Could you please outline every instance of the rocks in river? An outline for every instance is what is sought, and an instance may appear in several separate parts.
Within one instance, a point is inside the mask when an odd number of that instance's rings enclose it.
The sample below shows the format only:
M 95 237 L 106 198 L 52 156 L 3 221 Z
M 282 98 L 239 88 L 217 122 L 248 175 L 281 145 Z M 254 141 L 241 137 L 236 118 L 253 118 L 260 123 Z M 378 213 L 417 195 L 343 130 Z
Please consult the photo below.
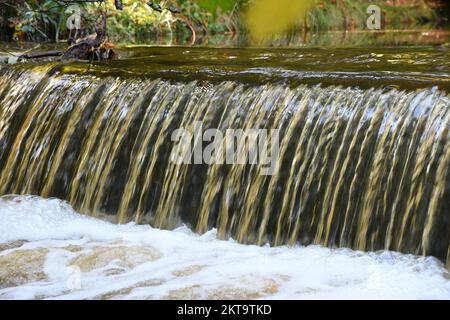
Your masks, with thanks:
M 17 241 L 12 241 L 5 243 L 0 243 L 0 252 L 11 249 L 19 248 L 20 247 L 24 244 L 28 242 L 29 241 L 21 240 L 15 240 Z
M 77 245 L 71 245 L 59 248 L 62 257 L 67 257 L 69 260 L 61 259 L 58 264 L 79 268 L 81 272 L 100 272 L 106 276 L 112 276 L 120 274 L 133 269 L 142 264 L 154 261 L 162 257 L 162 254 L 157 250 L 151 247 L 129 246 L 118 243 L 112 243 L 111 246 L 95 246 L 88 249 Z M 44 266 L 47 260 L 48 248 L 21 249 L 20 247 L 27 242 L 22 240 L 0 244 L 0 289 L 15 287 L 34 282 L 44 281 L 49 277 L 44 270 Z M 6 250 L 12 250 L 8 253 Z
M 0 288 L 16 287 L 30 282 L 39 281 L 46 279 L 46 276 L 43 270 L 48 250 L 44 248 L 38 248 L 40 249 L 26 250 L 16 250 L 5 255 L 0 256 Z
M 110 263 L 114 262 L 116 267 L 114 270 L 114 274 L 119 274 L 129 269 L 132 269 L 141 264 L 159 259 L 161 255 L 157 250 L 149 247 L 116 246 L 112 247 L 104 246 L 106 247 L 96 247 L 92 249 L 92 251 L 83 254 L 71 261 L 71 265 L 79 267 L 82 272 L 88 272 L 108 266 Z
M 210 286 L 198 285 L 198 284 L 170 290 L 167 295 L 163 297 L 163 299 L 170 300 L 193 300 L 197 299 L 218 300 L 237 300 L 260 299 L 277 293 L 281 285 L 289 279 L 278 275 L 271 277 L 254 276 L 252 276 L 235 278 L 232 283 L 219 285 Z

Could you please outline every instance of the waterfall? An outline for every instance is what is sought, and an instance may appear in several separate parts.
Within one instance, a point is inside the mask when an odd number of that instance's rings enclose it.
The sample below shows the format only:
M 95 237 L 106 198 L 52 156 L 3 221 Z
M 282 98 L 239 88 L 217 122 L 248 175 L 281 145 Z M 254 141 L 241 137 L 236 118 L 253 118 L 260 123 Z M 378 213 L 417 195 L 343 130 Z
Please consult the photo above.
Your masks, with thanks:
M 221 238 L 233 238 L 242 243 L 279 245 L 312 244 L 368 250 L 389 250 L 435 256 L 445 261 L 450 255 L 450 96 L 444 91 L 436 89 L 363 88 L 344 86 L 300 84 L 290 85 L 277 81 L 257 84 L 234 81 L 185 80 L 72 74 L 58 72 L 52 64 L 4 68 L 0 70 L 0 194 L 30 194 L 64 199 L 82 213 L 114 219 L 119 223 L 134 221 L 170 230 L 184 223 L 200 234 L 216 227 Z M 280 129 L 278 173 L 263 176 L 260 164 L 177 164 L 169 159 L 174 146 L 170 136 L 177 128 L 191 128 L 195 122 L 202 122 L 204 129 Z

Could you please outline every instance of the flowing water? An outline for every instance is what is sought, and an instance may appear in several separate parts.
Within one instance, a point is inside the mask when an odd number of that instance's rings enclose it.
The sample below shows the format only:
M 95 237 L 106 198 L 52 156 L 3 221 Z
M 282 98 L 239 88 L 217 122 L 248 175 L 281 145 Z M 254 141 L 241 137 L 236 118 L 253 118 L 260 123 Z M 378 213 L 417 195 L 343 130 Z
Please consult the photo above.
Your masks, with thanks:
M 125 225 L 115 225 L 77 214 L 67 204 L 55 199 L 49 200 L 21 196 L 0 198 L 0 299 L 347 299 L 450 299 L 450 275 L 436 259 L 389 252 L 366 253 L 345 249 L 329 249 L 317 246 L 299 247 L 277 247 L 241 245 L 233 241 L 217 241 L 217 231 L 213 229 L 200 236 L 183 226 L 172 231 L 153 229 L 149 226 Z
M 48 63 L 21 65 L 0 69 L 0 194 L 36 195 L 66 200 L 77 212 L 121 223 L 135 222 L 161 229 L 175 229 L 184 225 L 199 234 L 208 234 L 214 229 L 219 239 L 234 239 L 240 243 L 262 245 L 320 245 L 369 251 L 388 250 L 417 255 L 433 256 L 446 263 L 450 255 L 450 56 L 448 47 L 438 47 L 366 49 L 274 49 L 136 48 L 124 50 L 125 59 L 110 64 Z M 205 129 L 280 129 L 278 173 L 264 176 L 262 165 L 222 164 L 179 165 L 171 161 L 170 155 L 175 145 L 171 140 L 172 132 L 179 128 L 191 128 L 200 120 Z M 18 236 L 7 241 L 27 240 Z M 193 147 L 202 143 L 195 139 Z

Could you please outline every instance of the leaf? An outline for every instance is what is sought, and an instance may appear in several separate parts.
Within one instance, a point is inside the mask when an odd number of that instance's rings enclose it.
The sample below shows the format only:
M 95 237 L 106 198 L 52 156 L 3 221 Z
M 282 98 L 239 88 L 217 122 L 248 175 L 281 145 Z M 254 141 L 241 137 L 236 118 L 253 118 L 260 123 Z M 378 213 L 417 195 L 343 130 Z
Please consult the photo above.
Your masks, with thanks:
M 252 3 L 246 13 L 245 20 L 253 40 L 259 42 L 272 36 L 278 34 L 285 32 L 297 22 L 304 17 L 307 12 L 314 4 L 314 0 L 304 0 L 300 1 L 286 0 L 260 0 Z

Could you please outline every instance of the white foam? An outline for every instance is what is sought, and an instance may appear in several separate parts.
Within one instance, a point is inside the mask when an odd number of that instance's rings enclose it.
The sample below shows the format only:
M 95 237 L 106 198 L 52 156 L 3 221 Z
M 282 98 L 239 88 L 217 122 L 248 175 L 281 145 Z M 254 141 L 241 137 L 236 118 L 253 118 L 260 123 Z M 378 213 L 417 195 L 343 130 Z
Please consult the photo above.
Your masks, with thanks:
M 60 200 L 46 200 L 35 197 L 0 198 L 0 243 L 18 240 L 30 241 L 21 247 L 0 252 L 0 256 L 8 254 L 15 250 L 45 248 L 49 249 L 44 269 L 47 279 L 23 284 L 16 287 L 0 289 L 0 298 L 13 299 L 32 299 L 38 297 L 62 299 L 83 299 L 104 297 L 128 299 L 191 298 L 215 298 L 318 299 L 450 299 L 450 278 L 447 270 L 436 259 L 411 256 L 393 252 L 365 253 L 344 249 L 333 250 L 316 246 L 291 248 L 283 247 L 276 248 L 241 245 L 234 242 L 217 240 L 215 229 L 201 236 L 194 234 L 184 227 L 173 231 L 166 231 L 130 224 L 120 226 L 80 215 Z M 95 248 L 106 247 L 113 252 L 119 246 L 142 248 L 150 248 L 159 254 L 158 259 L 124 268 L 119 259 L 112 259 L 107 264 L 88 272 L 81 273 L 81 288 L 73 288 L 67 284 L 72 276 L 71 262 L 75 257 L 92 252 Z M 63 249 L 69 245 L 81 246 L 80 252 L 71 252 Z M 134 256 L 127 256 L 128 262 L 133 262 Z M 121 268 L 121 273 L 110 272 Z

